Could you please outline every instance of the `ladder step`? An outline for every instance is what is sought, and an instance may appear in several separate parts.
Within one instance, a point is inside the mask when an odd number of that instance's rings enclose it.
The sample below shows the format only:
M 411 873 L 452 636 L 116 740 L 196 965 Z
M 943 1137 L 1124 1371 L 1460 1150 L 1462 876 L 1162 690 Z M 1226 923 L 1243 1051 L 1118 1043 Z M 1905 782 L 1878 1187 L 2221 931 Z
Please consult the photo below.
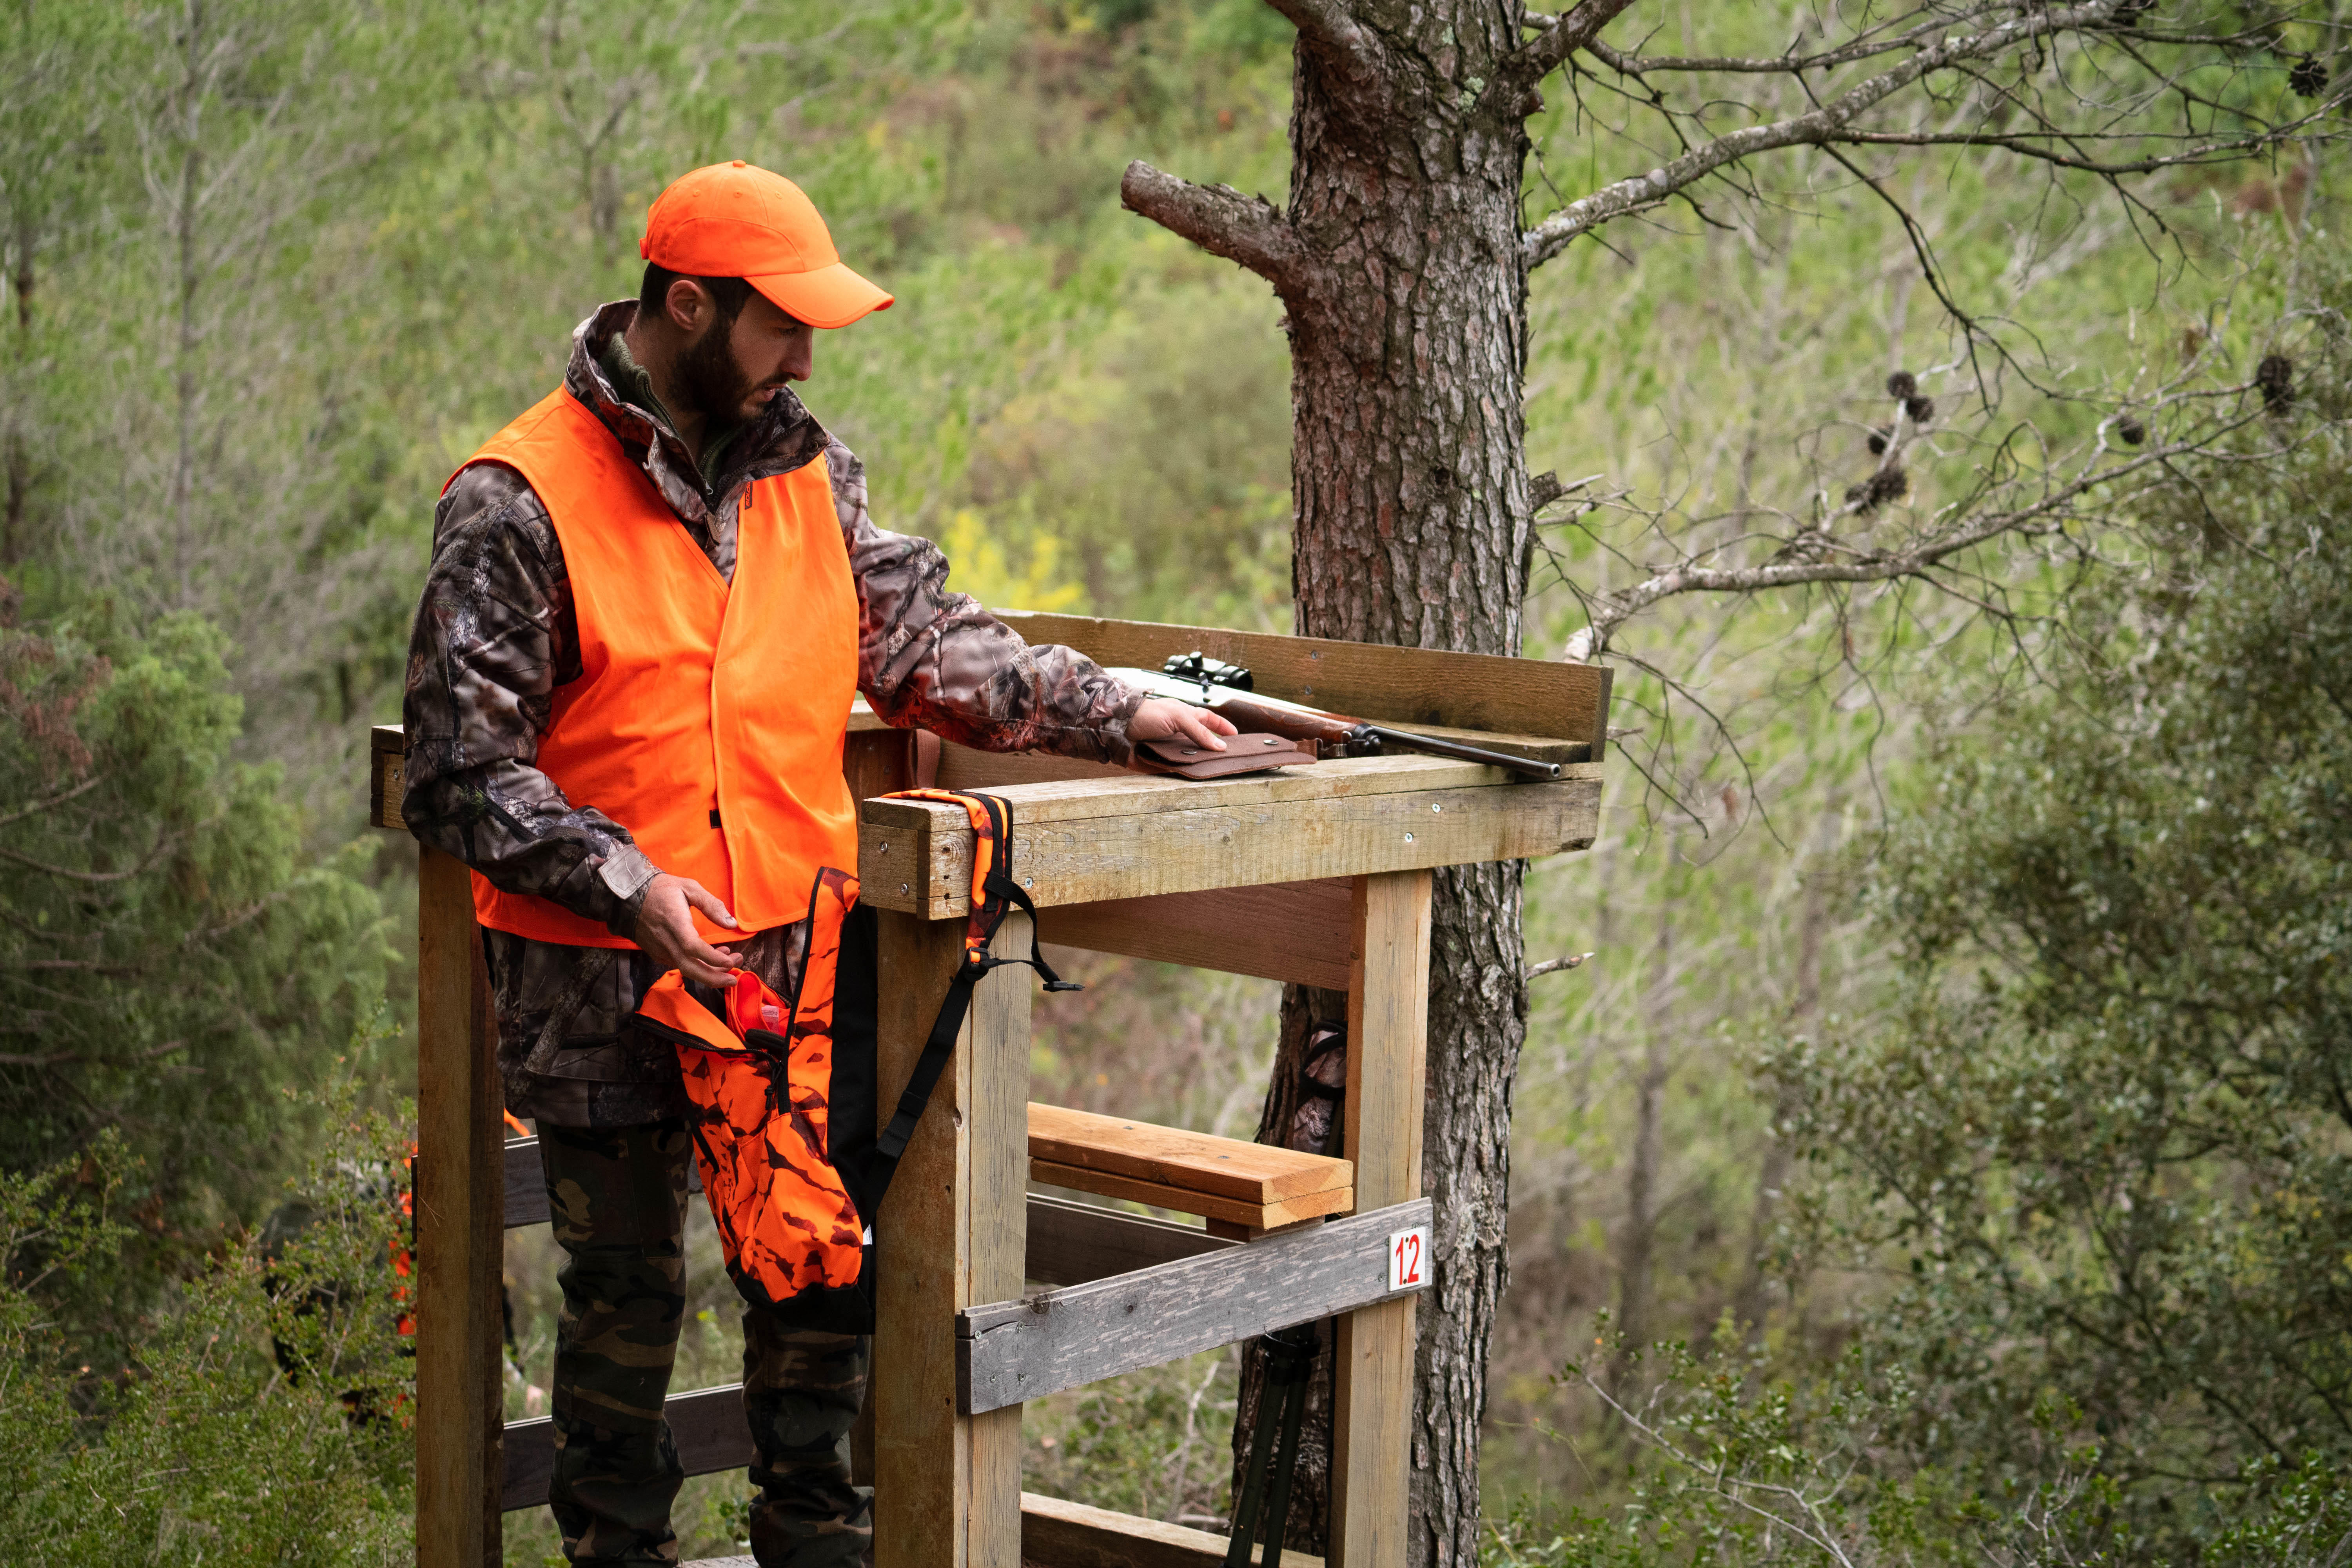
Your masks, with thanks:
M 1032 1180 L 1107 1196 L 1129 1199 L 1261 1230 L 1352 1209 L 1353 1164 L 1349 1161 L 1034 1102 L 1027 1108 Z

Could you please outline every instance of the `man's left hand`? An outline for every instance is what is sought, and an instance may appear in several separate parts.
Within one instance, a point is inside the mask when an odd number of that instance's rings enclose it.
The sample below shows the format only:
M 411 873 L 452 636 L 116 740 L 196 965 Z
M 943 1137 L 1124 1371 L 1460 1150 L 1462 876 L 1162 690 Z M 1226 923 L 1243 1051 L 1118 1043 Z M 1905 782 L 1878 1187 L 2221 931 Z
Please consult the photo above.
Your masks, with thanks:
M 1174 699 L 1147 699 L 1129 720 L 1129 735 L 1132 742 L 1155 741 L 1179 735 L 1204 750 L 1222 751 L 1227 749 L 1222 737 L 1236 733 L 1235 726 L 1213 711 Z

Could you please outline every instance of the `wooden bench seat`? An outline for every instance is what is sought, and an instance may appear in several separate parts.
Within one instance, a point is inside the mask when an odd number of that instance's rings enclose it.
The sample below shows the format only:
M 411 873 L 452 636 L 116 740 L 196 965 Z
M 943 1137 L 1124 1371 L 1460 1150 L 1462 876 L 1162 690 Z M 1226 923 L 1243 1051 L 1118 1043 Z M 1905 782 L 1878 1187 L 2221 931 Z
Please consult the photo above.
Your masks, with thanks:
M 1202 1215 L 1221 1234 L 1259 1234 L 1354 1209 L 1353 1165 L 1350 1161 L 1033 1102 L 1026 1108 L 1031 1180 L 1034 1182 Z

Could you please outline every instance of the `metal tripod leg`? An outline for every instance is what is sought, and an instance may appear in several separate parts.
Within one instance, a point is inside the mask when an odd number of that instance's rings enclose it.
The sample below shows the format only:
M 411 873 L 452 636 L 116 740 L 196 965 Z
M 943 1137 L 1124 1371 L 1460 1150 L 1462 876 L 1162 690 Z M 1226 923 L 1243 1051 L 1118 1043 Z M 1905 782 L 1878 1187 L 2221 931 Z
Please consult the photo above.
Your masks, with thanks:
M 1258 1342 L 1265 1352 L 1265 1377 L 1251 1452 L 1244 1468 L 1243 1492 L 1236 1503 L 1225 1563 L 1226 1568 L 1251 1568 L 1255 1541 L 1265 1542 L 1266 1568 L 1277 1566 L 1286 1526 L 1291 1483 L 1297 1468 L 1306 1396 L 1318 1343 L 1315 1324 L 1265 1335 Z

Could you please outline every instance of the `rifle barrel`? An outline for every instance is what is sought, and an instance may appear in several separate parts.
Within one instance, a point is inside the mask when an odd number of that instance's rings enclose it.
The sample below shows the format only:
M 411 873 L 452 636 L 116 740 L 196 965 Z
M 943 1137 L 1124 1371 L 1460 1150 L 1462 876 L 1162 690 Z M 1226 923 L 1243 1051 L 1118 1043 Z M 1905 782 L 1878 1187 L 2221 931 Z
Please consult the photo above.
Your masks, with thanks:
M 1561 765 L 1511 753 L 1506 753 L 1448 740 L 1368 724 L 1360 727 L 1366 737 L 1387 748 L 1433 754 L 1504 768 L 1530 778 L 1556 780 L 1561 776 Z
M 1213 710 L 1296 740 L 1391 749 L 1443 756 L 1504 768 L 1525 777 L 1556 781 L 1563 772 L 1559 764 L 1365 722 L 1286 700 L 1149 670 L 1121 667 L 1107 672 L 1151 696 L 1171 698 Z

